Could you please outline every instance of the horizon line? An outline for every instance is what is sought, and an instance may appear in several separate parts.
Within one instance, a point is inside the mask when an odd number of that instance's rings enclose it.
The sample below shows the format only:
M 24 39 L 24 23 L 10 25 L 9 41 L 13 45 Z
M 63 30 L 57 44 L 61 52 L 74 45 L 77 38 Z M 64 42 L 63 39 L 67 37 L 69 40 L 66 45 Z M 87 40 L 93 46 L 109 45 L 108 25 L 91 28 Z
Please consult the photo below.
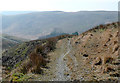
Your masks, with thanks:
M 32 13 L 41 12 L 69 12 L 67 13 L 71 12 L 75 13 L 76 12 L 109 12 L 110 11 L 111 12 L 115 12 L 117 10 L 87 10 L 73 11 L 64 11 L 58 10 L 54 10 L 52 11 L 1 11 L 0 14 L 3 15 L 19 15 Z

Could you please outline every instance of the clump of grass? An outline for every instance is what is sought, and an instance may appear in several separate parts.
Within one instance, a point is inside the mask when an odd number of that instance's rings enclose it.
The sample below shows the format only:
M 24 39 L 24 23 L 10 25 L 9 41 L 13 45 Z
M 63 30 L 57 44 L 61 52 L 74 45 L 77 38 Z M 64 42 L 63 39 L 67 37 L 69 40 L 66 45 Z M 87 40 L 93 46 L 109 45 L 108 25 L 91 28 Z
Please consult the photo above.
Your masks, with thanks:
M 16 67 L 20 66 L 21 62 L 19 62 L 14 66 Z
M 15 73 L 12 75 L 12 79 L 10 79 L 14 82 L 16 82 L 21 81 L 19 82 L 24 81 L 29 81 L 27 80 L 31 78 L 31 76 L 26 75 L 22 73 Z
M 17 81 L 18 79 L 23 77 L 25 75 L 22 73 L 15 73 L 12 75 L 13 81 Z
M 100 28 L 99 31 L 102 32 L 106 29 L 103 28 Z
M 30 70 L 32 67 L 31 61 L 30 60 L 26 60 L 28 61 L 23 62 L 21 69 L 20 67 L 20 73 L 21 71 L 24 75 L 25 74 L 30 71 Z
M 9 67 L 6 69 L 10 70 L 13 68 Z

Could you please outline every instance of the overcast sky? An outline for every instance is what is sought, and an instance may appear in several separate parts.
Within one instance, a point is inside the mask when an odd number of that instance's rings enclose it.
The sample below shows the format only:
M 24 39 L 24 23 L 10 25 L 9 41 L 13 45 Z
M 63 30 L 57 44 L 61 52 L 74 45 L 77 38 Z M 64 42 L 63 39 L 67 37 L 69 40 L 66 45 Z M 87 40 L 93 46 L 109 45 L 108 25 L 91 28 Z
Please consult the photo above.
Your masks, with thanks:
M 0 11 L 57 11 L 55 10 L 69 12 L 83 11 L 87 10 L 88 11 L 105 10 L 110 11 L 117 11 L 118 9 L 118 1 L 120 0 L 0 0 Z M 25 13 L 29 13 L 27 12 L 4 12 L 4 14 L 10 14 Z

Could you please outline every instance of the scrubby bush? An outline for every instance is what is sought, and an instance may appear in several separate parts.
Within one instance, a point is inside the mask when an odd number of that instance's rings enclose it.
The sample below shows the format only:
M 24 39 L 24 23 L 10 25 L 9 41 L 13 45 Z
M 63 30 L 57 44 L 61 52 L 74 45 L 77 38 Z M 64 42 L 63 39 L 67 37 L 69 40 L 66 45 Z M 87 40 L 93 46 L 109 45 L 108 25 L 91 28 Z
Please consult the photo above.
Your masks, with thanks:
M 45 46 L 37 46 L 35 49 L 35 53 L 43 55 L 47 54 L 45 52 Z
M 102 25 L 99 25 L 100 28 L 104 28 L 104 25 L 100 24 Z
M 48 39 L 48 42 L 46 46 L 47 47 L 51 50 L 50 51 L 55 49 L 56 41 L 57 43 L 57 38 L 50 38 L 52 39 Z
M 47 62 L 43 56 L 34 52 L 33 52 L 29 55 L 29 59 L 23 63 L 21 69 L 20 67 L 20 72 L 24 74 L 29 73 L 27 72 L 37 73 L 35 74 L 40 74 L 42 71 L 41 67 L 45 67 Z
M 40 66 L 45 66 L 47 61 L 45 59 L 42 55 L 38 54 L 33 52 L 33 53 L 30 54 L 30 61 L 31 61 L 33 65 Z
M 21 72 L 24 74 L 25 74 L 30 71 L 30 70 L 32 66 L 31 62 L 32 61 L 28 60 L 23 63 L 21 68 L 20 71 Z

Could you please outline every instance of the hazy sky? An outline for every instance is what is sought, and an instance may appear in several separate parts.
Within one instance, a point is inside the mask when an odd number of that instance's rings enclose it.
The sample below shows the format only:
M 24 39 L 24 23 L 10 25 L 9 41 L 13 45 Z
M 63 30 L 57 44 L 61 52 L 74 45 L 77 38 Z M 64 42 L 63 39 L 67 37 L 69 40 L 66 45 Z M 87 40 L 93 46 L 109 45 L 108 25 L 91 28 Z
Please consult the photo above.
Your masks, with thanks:
M 55 10 L 70 12 L 82 11 L 86 10 L 90 11 L 101 10 L 113 11 L 117 11 L 118 9 L 118 1 L 120 0 L 1 0 L 0 3 L 0 11 L 57 11 Z M 4 12 L 4 14 L 10 14 L 25 13 L 29 13 L 27 12 Z

